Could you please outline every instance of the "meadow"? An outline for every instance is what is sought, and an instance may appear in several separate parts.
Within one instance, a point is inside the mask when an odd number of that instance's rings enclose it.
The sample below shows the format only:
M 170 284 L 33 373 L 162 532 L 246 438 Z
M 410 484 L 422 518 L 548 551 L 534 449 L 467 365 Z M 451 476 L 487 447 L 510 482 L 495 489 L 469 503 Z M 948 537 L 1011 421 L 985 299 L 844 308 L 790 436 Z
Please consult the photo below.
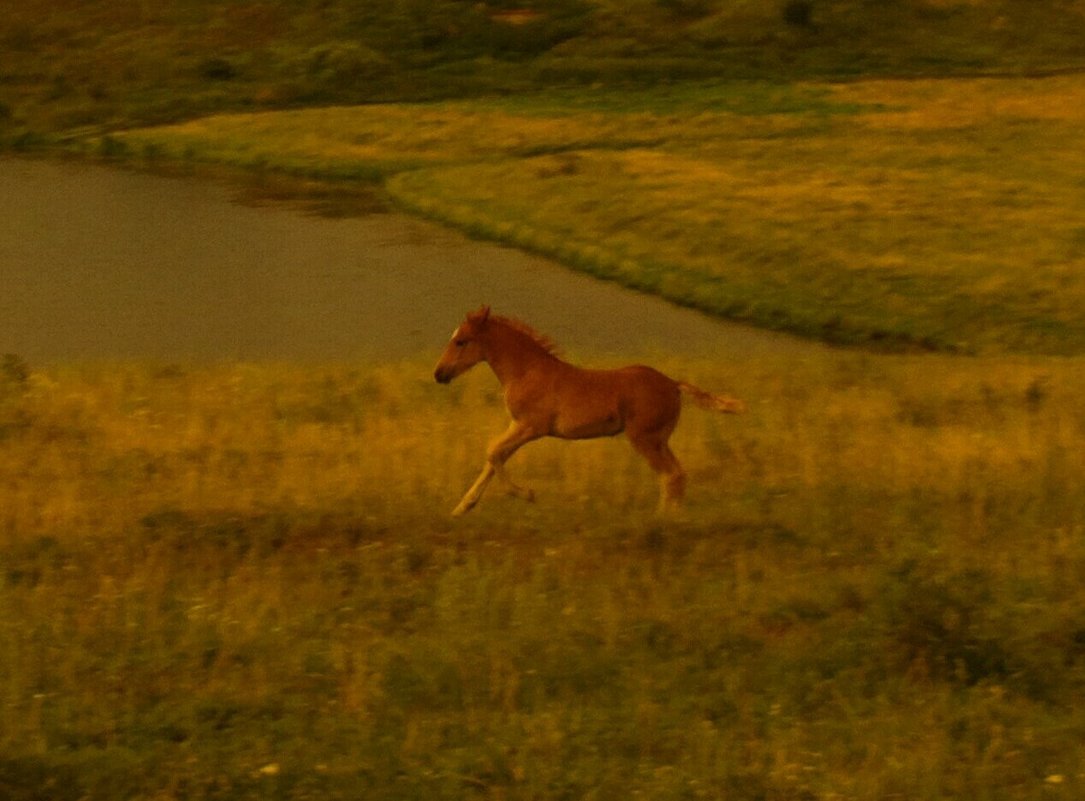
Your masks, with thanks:
M 969 359 L 811 350 L 767 364 L 663 361 L 667 371 L 746 398 L 751 411 L 740 418 L 687 409 L 674 442 L 691 475 L 689 503 L 676 518 L 655 516 L 655 478 L 623 441 L 533 443 L 509 467 L 538 493 L 535 505 L 495 494 L 464 519 L 447 514 L 477 469 L 485 441 L 505 425 L 495 380 L 480 370 L 445 388 L 432 383 L 429 359 L 382 366 L 126 365 L 39 368 L 6 356 L 0 386 L 0 788 L 6 799 L 706 798 L 747 799 L 1043 799 L 1079 797 L 1085 778 L 1085 534 L 1083 374 L 1077 361 L 1046 358 Z
M 1085 228 L 1081 224 L 1085 78 L 1075 75 L 1038 79 L 966 79 L 793 84 L 714 82 L 641 90 L 555 91 L 498 99 L 330 108 L 215 116 L 173 126 L 134 130 L 80 143 L 79 148 L 137 161 L 211 163 L 334 180 L 369 180 L 382 186 L 394 203 L 474 233 L 552 256 L 568 265 L 711 313 L 834 342 L 885 350 L 918 349 L 978 354 L 1015 353 L 1074 355 L 1085 350 Z
M 688 502 L 680 515 L 656 516 L 656 480 L 622 440 L 532 443 L 509 466 L 538 496 L 534 505 L 493 493 L 463 520 L 447 514 L 478 470 L 486 441 L 505 426 L 497 384 L 483 369 L 443 388 L 430 377 L 435 353 L 382 365 L 200 364 L 32 365 L 11 354 L 0 360 L 0 797 L 14 801 L 317 799 L 726 799 L 730 801 L 911 801 L 1081 798 L 1085 783 L 1085 457 L 1082 181 L 1085 79 L 1075 74 L 1022 77 L 1080 65 L 1076 6 L 1012 0 L 786 3 L 667 0 L 525 3 L 541 13 L 522 28 L 502 23 L 500 3 L 96 2 L 14 5 L 0 34 L 0 143 L 169 170 L 221 165 L 280 182 L 292 175 L 326 200 L 374 185 L 390 203 L 709 312 L 868 350 L 797 348 L 772 360 L 658 358 L 666 372 L 747 400 L 741 418 L 687 409 L 673 444 L 691 476 Z

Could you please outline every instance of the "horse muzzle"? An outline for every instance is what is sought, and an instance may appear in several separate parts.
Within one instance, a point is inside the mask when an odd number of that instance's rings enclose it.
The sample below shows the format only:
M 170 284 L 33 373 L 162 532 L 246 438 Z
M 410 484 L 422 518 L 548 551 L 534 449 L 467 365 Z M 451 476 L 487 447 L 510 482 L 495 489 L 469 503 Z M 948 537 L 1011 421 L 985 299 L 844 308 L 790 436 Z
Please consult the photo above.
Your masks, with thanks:
M 437 382 L 441 384 L 448 384 L 454 376 L 453 372 L 449 367 L 440 366 L 434 370 L 434 377 Z

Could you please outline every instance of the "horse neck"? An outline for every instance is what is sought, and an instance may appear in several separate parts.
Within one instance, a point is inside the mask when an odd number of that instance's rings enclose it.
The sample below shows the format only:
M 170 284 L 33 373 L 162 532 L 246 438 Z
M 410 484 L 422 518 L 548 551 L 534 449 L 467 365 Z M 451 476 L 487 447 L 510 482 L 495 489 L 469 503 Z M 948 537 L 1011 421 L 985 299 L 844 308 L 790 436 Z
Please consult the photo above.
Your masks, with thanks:
M 528 372 L 558 362 L 557 358 L 527 334 L 502 325 L 493 325 L 490 329 L 486 350 L 486 359 L 499 381 L 504 386 L 521 378 Z

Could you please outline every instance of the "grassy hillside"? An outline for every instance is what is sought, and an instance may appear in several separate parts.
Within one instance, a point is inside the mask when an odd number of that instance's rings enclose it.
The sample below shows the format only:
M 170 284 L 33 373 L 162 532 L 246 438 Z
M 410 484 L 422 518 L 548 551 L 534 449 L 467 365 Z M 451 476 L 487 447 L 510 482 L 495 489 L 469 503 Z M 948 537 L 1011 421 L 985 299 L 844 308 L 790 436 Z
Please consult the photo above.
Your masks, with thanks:
M 247 799 L 570 798 L 887 799 L 1043 799 L 1080 797 L 1085 769 L 1085 581 L 1082 374 L 1077 363 L 868 356 L 824 352 L 765 365 L 670 362 L 666 370 L 745 397 L 751 412 L 730 418 L 688 409 L 674 444 L 691 474 L 690 505 L 681 519 L 655 519 L 655 480 L 624 442 L 534 443 L 509 468 L 539 493 L 535 506 L 496 495 L 455 523 L 446 514 L 477 468 L 485 439 L 504 426 L 492 376 L 480 372 L 439 388 L 420 361 L 369 369 L 251 366 L 32 370 L 8 357 L 0 387 L 0 792 L 6 799 Z
M 922 0 L 894 3 L 853 0 L 645 0 L 631 4 L 567 0 L 531 4 L 446 2 L 302 3 L 84 2 L 13 5 L 0 30 L 0 142 L 19 148 L 61 143 L 78 152 L 185 162 L 210 162 L 331 179 L 381 181 L 399 204 L 481 235 L 551 255 L 573 267 L 721 315 L 837 342 L 896 348 L 1077 354 L 1085 349 L 1080 185 L 1083 81 L 1075 74 L 1044 79 L 918 79 L 914 76 L 1076 70 L 1081 5 L 1058 2 Z M 796 77 L 878 75 L 912 75 L 912 82 L 802 83 Z M 177 127 L 132 131 L 133 125 L 186 119 Z
M 1085 77 L 1074 75 L 1037 79 L 969 79 L 819 83 L 705 82 L 641 90 L 592 89 L 440 103 L 360 106 L 216 116 L 175 126 L 138 130 L 86 142 L 83 148 L 155 163 L 211 163 L 337 179 L 380 180 L 396 202 L 467 230 L 552 256 L 571 266 L 713 313 L 833 341 L 879 348 L 925 348 L 966 352 L 1085 353 L 1085 196 L 1079 177 L 1085 167 Z
M 479 3 L 468 0 L 300 0 L 58 0 L 48 3 L 6 0 L 0 6 L 0 140 L 26 146 L 52 135 L 92 127 L 120 127 L 189 118 L 222 110 L 449 97 L 565 84 L 665 82 L 677 78 L 714 76 L 774 78 L 884 74 L 1016 73 L 1081 68 L 1085 54 L 1078 34 L 1084 12 L 1080 4 L 1050 0 L 712 0 L 525 0 Z

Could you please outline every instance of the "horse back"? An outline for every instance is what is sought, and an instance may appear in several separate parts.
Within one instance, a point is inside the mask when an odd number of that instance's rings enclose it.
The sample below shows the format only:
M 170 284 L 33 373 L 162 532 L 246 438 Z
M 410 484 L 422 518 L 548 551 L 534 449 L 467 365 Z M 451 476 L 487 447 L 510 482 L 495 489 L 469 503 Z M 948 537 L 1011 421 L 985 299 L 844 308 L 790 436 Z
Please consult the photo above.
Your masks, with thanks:
M 615 435 L 623 431 L 670 430 L 676 424 L 681 405 L 680 392 L 673 380 L 651 367 L 636 365 L 615 369 L 588 369 L 566 365 L 551 383 L 552 390 L 550 394 L 551 435 L 568 438 L 584 438 Z
M 621 395 L 625 405 L 624 414 L 626 428 L 641 430 L 671 430 L 677 422 L 681 408 L 681 396 L 677 382 L 654 368 L 643 365 L 633 365 L 613 371 L 620 377 L 622 388 Z

